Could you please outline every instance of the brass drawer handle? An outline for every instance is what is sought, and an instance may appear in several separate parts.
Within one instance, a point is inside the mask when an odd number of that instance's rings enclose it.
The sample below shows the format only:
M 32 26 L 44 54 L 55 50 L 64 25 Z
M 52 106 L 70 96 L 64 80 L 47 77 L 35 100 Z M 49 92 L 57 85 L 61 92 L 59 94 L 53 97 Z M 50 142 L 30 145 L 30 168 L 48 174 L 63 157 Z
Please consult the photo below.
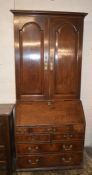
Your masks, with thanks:
M 32 147 L 28 147 L 28 151 L 38 150 L 40 148 L 37 146 L 33 148 Z
M 71 134 L 64 134 L 64 138 L 72 138 L 74 136 Z
M 33 149 L 30 147 L 28 147 L 28 151 L 31 151 Z
M 38 150 L 40 148 L 37 146 L 36 145 L 35 150 Z
M 69 163 L 72 161 L 72 158 L 70 157 L 67 159 L 63 157 L 62 159 L 64 161 L 62 162 Z
M 32 165 L 36 165 L 39 161 L 39 159 L 36 159 L 34 162 L 30 159 L 29 158 L 28 163 L 30 163 Z
M 66 152 L 67 151 L 72 149 L 73 145 L 72 144 L 70 145 L 65 145 L 64 143 L 63 148 Z

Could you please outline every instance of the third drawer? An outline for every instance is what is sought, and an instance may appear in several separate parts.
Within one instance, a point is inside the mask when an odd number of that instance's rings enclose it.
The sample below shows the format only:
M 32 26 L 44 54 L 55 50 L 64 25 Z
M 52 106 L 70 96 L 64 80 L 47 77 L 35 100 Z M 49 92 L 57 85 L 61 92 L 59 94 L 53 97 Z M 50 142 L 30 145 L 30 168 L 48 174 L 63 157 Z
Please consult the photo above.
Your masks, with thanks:
M 16 149 L 18 154 L 27 154 L 38 153 L 53 152 L 51 153 L 56 152 L 62 152 L 77 151 L 82 151 L 83 149 L 83 141 L 77 141 L 75 142 L 69 142 L 55 143 L 39 144 L 24 143 L 22 144 L 16 144 Z

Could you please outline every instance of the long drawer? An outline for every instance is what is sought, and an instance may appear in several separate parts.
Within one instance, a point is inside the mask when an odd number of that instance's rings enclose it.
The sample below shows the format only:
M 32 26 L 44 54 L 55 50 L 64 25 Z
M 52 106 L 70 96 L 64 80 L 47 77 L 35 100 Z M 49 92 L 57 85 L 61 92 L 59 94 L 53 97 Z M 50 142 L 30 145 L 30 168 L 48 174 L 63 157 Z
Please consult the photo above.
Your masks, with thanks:
M 40 142 L 38 143 L 43 142 L 54 142 L 52 141 L 56 142 L 60 142 L 64 140 L 82 140 L 84 138 L 84 134 L 72 133 L 67 133 L 61 134 L 63 133 L 59 134 L 32 134 L 28 135 L 24 134 L 25 135 L 22 134 L 18 135 L 17 133 L 16 136 L 16 142 L 19 143 L 27 142 L 34 143 L 34 142 L 36 143 Z
M 17 125 L 16 130 L 16 134 L 26 134 L 26 135 L 38 133 L 55 133 L 53 134 L 58 133 L 62 133 L 71 132 L 84 133 L 85 128 L 83 124 L 65 124 L 67 125 L 57 126 L 50 126 L 48 125 L 44 126 L 46 125 L 40 126 L 28 127 L 20 126 L 18 127 Z
M 18 156 L 17 159 L 16 163 L 17 169 L 33 168 L 37 168 L 40 167 L 38 168 L 52 167 L 63 166 L 67 166 L 80 165 L 80 162 L 81 164 L 83 157 L 83 155 L 80 151 L 80 153 L 78 152 L 74 152 L 76 153 L 58 154 L 54 154 L 50 155 L 48 154 L 44 155 L 32 156 L 33 155 L 29 156 L 28 155 L 22 156 Z
M 49 153 L 62 152 L 79 151 L 82 151 L 83 149 L 83 141 L 79 141 L 75 142 L 66 142 L 58 143 L 54 143 L 48 144 L 50 143 L 46 144 L 32 144 L 28 143 L 20 144 L 16 144 L 16 148 L 17 154 L 25 154 L 40 153 L 46 153 L 51 152 Z

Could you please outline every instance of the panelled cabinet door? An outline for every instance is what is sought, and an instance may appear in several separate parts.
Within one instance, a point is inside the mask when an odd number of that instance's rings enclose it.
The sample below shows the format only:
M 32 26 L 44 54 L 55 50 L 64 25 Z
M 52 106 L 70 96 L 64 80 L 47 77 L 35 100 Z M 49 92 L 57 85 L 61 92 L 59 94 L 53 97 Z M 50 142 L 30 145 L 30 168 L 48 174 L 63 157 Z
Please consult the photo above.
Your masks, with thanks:
M 67 99 L 74 98 L 79 98 L 80 94 L 80 81 L 81 61 L 81 51 L 82 43 L 81 45 L 82 39 L 82 20 L 80 19 L 75 19 L 71 18 L 67 20 L 67 17 L 65 20 L 62 16 L 62 18 L 52 18 L 50 24 L 50 71 L 51 75 L 50 78 L 51 82 L 50 87 L 50 94 L 52 98 L 62 99 L 63 98 Z
M 16 51 L 15 49 L 16 63 L 16 77 L 17 95 L 17 99 L 20 100 L 40 100 L 48 98 L 48 51 L 48 32 L 47 34 L 48 28 L 48 22 L 47 18 L 43 17 L 35 16 L 36 15 L 30 16 L 20 16 L 19 17 L 15 16 L 15 45 Z

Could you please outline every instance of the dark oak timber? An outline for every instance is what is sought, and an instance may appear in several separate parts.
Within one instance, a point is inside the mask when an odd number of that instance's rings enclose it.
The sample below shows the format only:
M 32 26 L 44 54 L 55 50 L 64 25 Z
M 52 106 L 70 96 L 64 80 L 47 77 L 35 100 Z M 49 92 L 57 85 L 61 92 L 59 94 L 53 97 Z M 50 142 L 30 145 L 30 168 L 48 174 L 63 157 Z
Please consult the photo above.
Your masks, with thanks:
M 81 100 L 80 99 L 81 73 L 82 54 L 83 32 L 83 28 L 84 18 L 87 14 L 86 13 L 46 11 L 36 11 L 14 10 L 10 10 L 14 15 L 14 29 L 15 49 L 16 83 L 16 96 L 17 100 L 15 108 L 15 133 L 16 171 L 26 171 L 39 170 L 64 169 L 79 167 L 82 165 L 83 159 L 84 142 L 85 134 L 85 118 Z
M 13 146 L 12 146 L 13 144 L 13 139 L 12 141 L 13 133 L 13 113 L 12 115 L 14 105 L 10 104 L 0 104 L 0 175 L 4 174 L 5 175 L 12 175 L 13 169 L 13 148 L 12 150 Z

